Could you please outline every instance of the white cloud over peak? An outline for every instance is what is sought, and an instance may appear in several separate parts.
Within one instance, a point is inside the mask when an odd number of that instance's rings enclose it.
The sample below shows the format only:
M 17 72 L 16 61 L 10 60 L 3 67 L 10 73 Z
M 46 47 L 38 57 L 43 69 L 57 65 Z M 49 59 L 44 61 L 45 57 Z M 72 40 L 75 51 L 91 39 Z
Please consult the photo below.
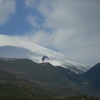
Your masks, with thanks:
M 95 64 L 99 62 L 100 60 L 100 52 L 99 54 L 100 48 L 100 6 L 100 2 L 99 0 L 93 1 L 87 1 L 81 0 L 83 1 L 75 0 L 76 1 L 72 0 L 25 0 L 25 10 L 30 10 L 30 11 L 29 15 L 25 16 L 27 18 L 26 19 L 32 27 L 26 35 L 20 36 L 12 36 L 7 37 L 0 35 L 1 38 L 0 39 L 1 41 L 2 39 L 3 43 L 0 43 L 1 45 L 6 44 L 10 44 L 14 45 L 15 43 L 16 45 L 19 43 L 21 45 L 18 41 L 12 43 L 11 40 L 14 39 L 22 40 L 27 42 L 34 43 L 56 50 L 70 58 L 71 58 L 77 61 L 82 62 L 93 64 Z M 3 24 L 8 20 L 9 16 L 15 12 L 15 1 L 13 0 L 6 0 L 9 1 L 9 4 L 4 0 L 0 0 L 0 13 L 4 12 L 3 13 L 2 15 L 0 14 L 0 24 Z M 4 8 L 2 5 L 1 7 L 1 3 L 4 3 Z M 10 5 L 11 3 L 12 5 L 11 7 Z M 3 40 L 5 37 L 5 41 Z M 33 12 L 36 11 L 35 13 Z
M 27 7 L 31 7 L 31 8 L 35 9 L 43 15 L 45 19 L 43 23 L 43 29 L 41 32 L 40 30 L 37 32 L 33 34 L 34 42 L 38 44 L 46 47 L 53 48 L 69 57 L 78 61 L 80 61 L 90 63 L 98 63 L 100 60 L 100 55 L 99 50 L 100 52 L 100 45 L 99 47 L 100 41 L 100 18 L 100 9 L 99 5 L 100 1 L 96 0 L 97 1 L 83 1 L 75 0 L 77 1 L 63 0 L 38 0 L 40 1 L 34 0 L 26 0 L 26 3 Z M 49 29 L 50 31 L 48 33 L 44 30 Z
M 2 25 L 6 23 L 9 19 L 10 15 L 15 13 L 16 5 L 16 4 L 15 0 L 0 0 L 0 25 Z

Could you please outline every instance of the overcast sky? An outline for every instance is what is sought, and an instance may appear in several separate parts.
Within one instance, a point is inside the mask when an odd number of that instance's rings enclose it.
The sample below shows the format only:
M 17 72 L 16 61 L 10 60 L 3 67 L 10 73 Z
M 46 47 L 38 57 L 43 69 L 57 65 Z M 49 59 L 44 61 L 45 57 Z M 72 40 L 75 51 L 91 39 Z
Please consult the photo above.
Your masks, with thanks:
M 16 46 L 19 42 L 15 41 L 16 39 L 20 41 L 24 41 L 37 44 L 39 45 L 61 53 L 72 59 L 77 61 L 80 62 L 91 64 L 93 65 L 100 62 L 100 0 L 0 0 L 0 46 L 6 45 L 10 45 L 12 44 Z

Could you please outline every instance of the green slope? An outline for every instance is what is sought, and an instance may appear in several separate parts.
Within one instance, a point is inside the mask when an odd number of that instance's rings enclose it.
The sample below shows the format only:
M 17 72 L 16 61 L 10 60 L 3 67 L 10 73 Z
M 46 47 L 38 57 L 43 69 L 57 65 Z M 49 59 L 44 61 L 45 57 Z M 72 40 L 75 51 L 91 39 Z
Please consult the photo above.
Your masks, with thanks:
M 48 92 L 43 89 L 39 87 L 37 87 L 39 86 L 35 84 L 25 80 L 26 79 L 19 78 L 12 74 L 8 72 L 0 70 L 0 100 L 55 100 L 58 98 L 54 97 L 54 95 L 52 93 Z
M 42 89 L 37 86 L 37 85 L 25 80 L 25 79 L 20 78 L 14 75 L 9 72 L 8 72 L 1 70 L 0 71 L 0 100 L 100 100 L 99 98 L 95 98 L 87 96 L 82 95 L 76 96 L 69 96 L 64 98 L 60 98 L 53 96 L 55 95 Z
M 45 89 L 45 90 L 52 91 L 57 94 L 70 95 L 80 94 L 79 93 L 75 88 L 72 83 L 71 81 L 66 78 L 61 74 L 59 74 L 59 70 L 58 72 L 55 67 L 50 64 L 47 64 L 45 69 L 42 64 L 38 64 L 28 59 L 12 59 L 8 60 L 10 59 L 6 60 L 7 59 L 3 60 L 5 59 L 2 60 L 1 58 L 0 64 L 0 68 L 4 70 L 9 71 L 12 73 L 16 74 L 18 76 L 23 77 L 23 78 L 36 83 Z
M 57 97 L 73 96 L 81 94 L 91 95 L 94 96 L 98 96 L 99 98 L 100 90 L 95 88 L 94 88 L 91 82 L 88 82 L 88 80 L 83 78 L 82 76 L 79 76 L 74 73 L 70 72 L 70 70 L 65 69 L 59 66 L 55 67 L 48 63 L 46 64 L 46 68 L 44 68 L 43 64 L 38 64 L 28 59 L 20 59 L 4 58 L 0 58 L 0 69 L 5 71 L 0 71 L 0 83 L 2 88 L 4 84 L 5 89 L 3 90 L 11 90 L 5 88 L 12 87 L 16 89 L 14 90 L 19 89 L 19 93 L 22 94 L 20 92 L 24 93 L 23 97 L 23 99 L 25 95 L 26 97 L 27 92 L 22 92 L 22 90 L 25 89 L 24 91 L 28 91 L 27 88 L 33 95 L 34 93 L 37 95 L 41 95 L 40 98 L 42 95 L 46 95 L 43 97 L 47 97 L 46 96 L 50 98 L 52 94 L 53 98 Z M 8 94 L 9 92 L 11 96 L 11 94 L 9 91 Z M 21 92 L 20 89 L 21 89 L 22 89 Z M 55 97 L 54 96 L 55 94 Z

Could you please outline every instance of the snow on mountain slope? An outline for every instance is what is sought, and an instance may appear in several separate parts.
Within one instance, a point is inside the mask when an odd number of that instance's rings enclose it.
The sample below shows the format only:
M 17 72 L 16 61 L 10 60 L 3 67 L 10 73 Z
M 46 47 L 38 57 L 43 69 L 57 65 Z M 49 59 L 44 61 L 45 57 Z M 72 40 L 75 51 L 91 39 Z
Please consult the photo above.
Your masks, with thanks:
M 42 56 L 46 55 L 48 56 L 50 60 L 47 61 L 50 62 L 52 65 L 57 66 L 61 66 L 69 69 L 77 73 L 84 72 L 86 72 L 90 67 L 89 65 L 83 64 L 70 59 L 63 55 L 59 53 L 43 47 L 29 42 L 21 41 L 17 41 L 20 42 L 15 45 L 13 44 L 8 44 L 8 45 L 7 47 L 9 47 L 11 49 L 11 46 L 16 48 L 15 50 L 14 48 L 12 52 L 10 52 L 11 50 L 6 49 L 8 48 L 5 49 L 1 51 L 0 52 L 3 54 L 0 54 L 1 55 L 3 56 L 1 57 L 16 57 L 14 58 L 19 57 L 24 58 L 28 58 L 38 63 L 41 63 L 42 62 L 41 57 L 42 59 Z M 7 55 L 9 56 L 4 56 L 4 54 Z M 9 51 L 10 53 L 10 55 L 8 55 Z M 2 48 L 1 46 L 0 50 Z M 14 52 L 14 54 L 12 54 L 13 52 Z M 3 51 L 6 50 L 8 51 Z M 14 51 L 16 50 L 16 52 L 15 52 Z M 17 55 L 19 54 L 20 56 Z M 6 45 L 4 46 L 6 47 Z M 5 53 L 2 53 L 3 52 Z
M 83 72 L 87 71 L 90 67 L 88 65 L 76 62 L 77 61 L 72 60 L 69 58 L 68 58 L 62 54 L 59 53 L 46 48 L 36 45 L 34 45 L 34 48 L 36 48 L 31 51 L 34 52 L 38 55 L 33 56 L 29 55 L 29 58 L 38 63 L 41 63 L 41 57 L 45 55 L 46 55 L 51 59 L 47 62 L 50 62 L 52 65 L 57 66 L 61 66 L 69 69 L 77 73 L 80 71 Z

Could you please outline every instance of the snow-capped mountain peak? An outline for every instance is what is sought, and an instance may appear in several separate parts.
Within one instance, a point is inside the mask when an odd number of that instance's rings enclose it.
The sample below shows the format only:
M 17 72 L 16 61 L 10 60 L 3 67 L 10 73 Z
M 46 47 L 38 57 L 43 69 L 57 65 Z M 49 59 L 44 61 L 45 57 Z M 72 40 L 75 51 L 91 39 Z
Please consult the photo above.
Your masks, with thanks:
M 90 66 L 85 64 L 79 63 L 75 61 L 68 58 L 62 54 L 59 53 L 43 47 L 29 42 L 20 41 L 19 45 L 13 46 L 15 45 L 4 46 L 0 47 L 0 53 L 1 57 L 12 57 L 17 58 L 15 57 L 19 58 L 17 57 L 22 58 L 28 58 L 38 63 L 41 63 L 42 62 L 41 57 L 42 59 L 42 56 L 46 55 L 48 56 L 50 60 L 48 60 L 48 62 L 55 66 L 61 66 L 65 68 L 67 68 L 77 73 L 79 73 L 87 71 L 90 67 Z

